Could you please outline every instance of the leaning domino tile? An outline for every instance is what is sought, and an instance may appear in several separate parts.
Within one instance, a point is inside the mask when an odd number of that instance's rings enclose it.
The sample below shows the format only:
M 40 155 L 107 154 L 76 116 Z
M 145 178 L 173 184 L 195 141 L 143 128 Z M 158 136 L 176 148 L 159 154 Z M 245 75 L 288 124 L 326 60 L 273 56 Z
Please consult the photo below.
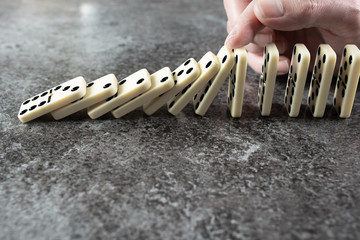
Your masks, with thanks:
M 136 72 L 124 79 L 119 81 L 117 94 L 114 95 L 101 102 L 89 107 L 88 110 L 88 114 L 93 120 L 111 111 L 132 99 L 138 96 L 147 90 L 151 87 L 151 81 L 149 72 L 145 68 Z
M 307 75 L 310 61 L 310 54 L 308 50 L 304 44 L 296 44 L 293 49 L 293 52 L 289 71 L 287 84 L 285 92 L 284 103 L 290 117 L 297 117 L 299 114 Z
M 148 103 L 143 105 L 143 109 L 146 114 L 150 116 L 151 115 L 173 98 L 188 85 L 198 78 L 200 74 L 200 68 L 198 64 L 194 58 L 190 58 L 178 67 L 173 73 L 175 84 L 170 90 L 166 92 L 155 98 Z
M 144 93 L 129 102 L 124 104 L 112 111 L 112 113 L 115 118 L 119 118 L 141 106 L 158 96 L 166 92 L 171 89 L 174 85 L 174 80 L 173 75 L 170 68 L 166 67 L 151 75 L 151 88 Z
M 220 63 L 216 55 L 211 52 L 209 52 L 203 56 L 199 62 L 201 74 L 194 82 L 190 84 L 186 87 L 180 92 L 174 98 L 168 102 L 168 109 L 171 114 L 176 115 L 188 104 L 195 94 L 205 87 L 209 80 L 214 77 L 220 68 Z
M 84 96 L 86 92 L 86 83 L 83 77 L 77 77 L 48 90 L 41 93 L 23 102 L 20 108 L 18 116 L 19 120 L 24 123 L 32 120 L 38 117 L 46 114 L 54 110 L 62 107 Z
M 308 105 L 312 113 L 313 117 L 323 117 L 329 92 L 336 61 L 336 54 L 332 48 L 327 44 L 320 44 L 317 51 L 317 55 L 315 60 L 314 65 L 311 82 L 309 90 L 308 99 Z
M 276 78 L 277 70 L 277 66 L 279 59 L 279 53 L 277 48 L 274 43 L 269 43 L 265 46 L 264 51 L 263 58 L 262 73 L 260 77 L 259 86 L 258 101 L 258 105 L 260 112 L 262 116 L 269 116 L 271 111 L 273 97 Z
M 231 116 L 235 118 L 236 117 L 241 117 L 242 111 L 243 99 L 245 86 L 245 82 L 247 69 L 247 53 L 244 48 L 234 49 L 235 59 L 235 64 L 233 68 L 230 73 L 229 81 L 228 86 L 228 107 L 230 111 Z
M 341 118 L 346 118 L 350 117 L 352 109 L 358 83 L 360 75 L 360 51 L 356 45 L 346 45 L 344 49 L 340 67 L 337 82 L 335 89 L 333 103 L 334 101 L 334 106 L 337 112 Z
M 220 50 L 217 55 L 221 65 L 219 70 L 217 74 L 213 78 L 209 80 L 205 87 L 194 96 L 193 103 L 195 113 L 201 116 L 205 115 L 205 114 L 219 91 L 229 73 L 234 65 L 235 61 L 235 57 L 234 53 L 230 50 L 223 46 Z
M 117 80 L 114 74 L 109 74 L 105 76 L 91 82 L 87 84 L 85 96 L 63 107 L 52 112 L 51 113 L 55 120 L 58 120 L 66 117 L 74 113 L 86 108 L 99 102 L 113 95 L 117 92 L 118 87 Z

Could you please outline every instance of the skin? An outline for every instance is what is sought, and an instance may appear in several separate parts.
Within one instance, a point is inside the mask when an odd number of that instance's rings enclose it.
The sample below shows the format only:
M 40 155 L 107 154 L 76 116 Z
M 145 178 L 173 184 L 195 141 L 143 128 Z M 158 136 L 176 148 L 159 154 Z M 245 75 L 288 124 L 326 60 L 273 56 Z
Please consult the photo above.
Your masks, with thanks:
M 278 48 L 280 55 L 278 67 L 278 74 L 287 74 L 289 69 L 290 59 L 292 48 L 297 43 L 304 43 L 307 47 L 311 54 L 315 53 L 319 44 L 325 43 L 330 45 L 338 55 L 338 63 L 341 59 L 341 54 L 346 44 L 356 44 L 360 49 L 360 0 L 344 0 L 338 1 L 326 0 L 224 0 L 225 9 L 228 17 L 227 30 L 229 34 L 224 44 L 230 48 L 234 48 L 245 47 L 248 52 L 248 63 L 256 72 L 261 73 L 263 48 L 267 42 L 275 42 Z

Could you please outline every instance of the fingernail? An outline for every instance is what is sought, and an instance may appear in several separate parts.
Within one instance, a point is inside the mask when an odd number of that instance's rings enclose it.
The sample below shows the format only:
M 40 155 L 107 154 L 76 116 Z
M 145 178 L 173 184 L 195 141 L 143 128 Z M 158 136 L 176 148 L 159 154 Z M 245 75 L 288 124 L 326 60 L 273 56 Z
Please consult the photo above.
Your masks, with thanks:
M 259 12 L 264 18 L 275 18 L 280 17 L 284 15 L 284 10 L 282 2 L 282 0 L 258 0 L 255 5 L 255 11 Z

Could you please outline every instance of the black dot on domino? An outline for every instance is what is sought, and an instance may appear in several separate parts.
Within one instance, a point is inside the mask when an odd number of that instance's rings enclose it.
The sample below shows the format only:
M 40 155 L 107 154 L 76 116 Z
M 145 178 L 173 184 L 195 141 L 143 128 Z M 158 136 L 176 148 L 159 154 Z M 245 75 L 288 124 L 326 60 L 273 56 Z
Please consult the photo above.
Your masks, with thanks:
M 119 85 L 123 85 L 126 81 L 126 79 L 125 79 L 121 81 L 120 80 Z
M 44 105 L 46 102 L 47 101 L 43 101 L 41 102 L 40 102 L 38 106 L 40 107 Z
M 94 82 L 92 82 L 88 84 L 87 87 L 88 88 L 94 85 Z
M 321 60 L 319 60 L 318 63 L 318 67 L 320 70 L 321 66 Z
M 39 96 L 43 97 L 47 95 L 48 93 L 49 92 L 45 92 L 43 93 Z
M 337 88 L 341 87 L 340 86 L 340 79 L 338 79 L 337 84 Z
M 344 78 L 345 84 L 347 84 L 348 80 L 348 75 L 345 75 L 345 80 Z
M 54 90 L 56 91 L 60 89 L 61 87 L 61 85 L 60 85 L 56 87 L 55 88 Z
M 290 75 L 293 71 L 293 65 L 291 65 L 290 68 Z
M 333 103 L 335 106 L 336 104 L 336 98 L 334 98 Z
M 19 115 L 23 115 L 29 110 L 25 109 L 22 111 L 21 111 Z
M 295 73 L 294 76 L 294 82 L 298 81 L 297 80 L 297 73 Z
M 321 52 L 321 48 L 319 46 L 318 50 L 317 54 L 318 53 L 319 56 Z
M 176 72 L 171 73 L 173 74 L 174 77 L 176 73 Z
M 211 66 L 212 62 L 213 61 L 209 61 L 206 66 L 205 68 L 209 68 Z
M 63 88 L 63 91 L 67 91 L 70 87 L 71 86 L 67 86 Z
M 222 60 L 222 64 L 224 64 L 225 63 L 227 59 L 227 55 L 226 54 Z
M 318 80 L 320 84 L 322 79 L 322 74 L 319 74 L 319 78 L 318 76 L 319 80 Z
M 323 63 L 327 62 L 326 61 L 326 54 L 324 54 L 323 57 Z
M 74 89 L 73 87 L 71 91 L 74 92 L 78 90 L 79 88 L 79 86 L 75 86 Z
M 194 97 L 194 100 L 197 98 L 198 94 L 197 93 Z
M 40 96 L 36 96 L 31 100 L 33 101 L 37 100 L 39 97 Z
M 311 97 L 309 95 L 308 99 L 308 103 L 309 105 L 311 101 Z
M 191 60 L 190 59 L 188 60 L 184 63 L 184 67 L 185 66 L 189 64 Z
M 345 72 L 347 69 L 347 65 L 348 65 L 346 61 L 345 60 L 344 67 Z
M 177 80 L 175 80 L 174 83 L 175 86 L 177 84 Z
M 28 104 L 30 101 L 31 100 L 27 100 L 22 104 L 24 105 Z
M 352 55 L 350 55 L 349 59 L 349 63 L 351 66 L 353 58 Z
M 186 74 L 190 74 L 193 70 L 193 68 L 191 68 L 187 70 Z
M 162 83 L 168 80 L 168 77 L 163 77 L 165 78 L 162 78 L 160 82 Z
M 235 58 L 236 62 L 235 60 L 236 64 L 238 64 L 238 55 L 236 55 L 236 60 Z
M 188 87 L 187 87 L 182 90 L 182 94 L 185 94 L 188 89 Z
M 294 46 L 293 54 L 296 55 L 296 46 Z
M 145 79 L 143 77 L 141 80 L 140 78 L 137 82 L 137 84 L 141 84 Z
M 200 102 L 203 100 L 204 96 L 204 94 L 202 94 L 200 98 Z
M 177 75 L 178 77 L 182 75 L 184 71 L 185 70 L 181 70 Z
M 172 101 L 169 106 L 169 108 L 172 108 L 175 103 L 176 102 Z
M 111 85 L 111 83 L 108 83 L 104 85 L 103 88 L 105 89 L 110 87 Z
M 29 111 L 33 111 L 37 106 L 38 105 L 34 105 L 30 107 L 29 110 Z
M 206 94 L 208 92 L 209 88 L 209 87 L 208 85 L 205 89 L 204 93 Z
M 270 58 L 270 53 L 268 53 L 267 56 L 267 62 L 269 62 Z
M 301 60 L 301 54 L 299 52 L 298 58 L 298 62 L 302 61 Z
M 318 96 L 319 92 L 319 88 L 316 88 L 316 98 Z
M 342 89 L 342 96 L 344 99 L 345 93 L 345 89 Z
M 347 49 L 345 47 L 344 52 L 344 57 L 346 57 Z
M 199 102 L 198 101 L 195 107 L 195 110 L 197 110 L 199 106 Z

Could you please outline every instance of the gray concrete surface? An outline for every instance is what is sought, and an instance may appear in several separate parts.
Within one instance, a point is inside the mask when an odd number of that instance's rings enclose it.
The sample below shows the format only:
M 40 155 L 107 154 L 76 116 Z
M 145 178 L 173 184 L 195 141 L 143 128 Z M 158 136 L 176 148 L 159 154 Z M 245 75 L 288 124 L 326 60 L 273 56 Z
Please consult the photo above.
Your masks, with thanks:
M 272 113 L 268 118 L 260 117 L 256 107 L 258 75 L 248 69 L 243 118 L 233 120 L 227 111 L 225 84 L 205 117 L 196 116 L 189 104 L 178 117 L 173 117 L 163 108 L 153 116 L 147 118 L 140 109 L 120 119 L 107 115 L 98 120 L 90 120 L 83 110 L 61 121 L 54 121 L 48 115 L 24 125 L 17 118 L 17 112 L 23 100 L 43 90 L 82 74 L 89 82 L 111 72 L 122 78 L 146 66 L 151 73 L 166 65 L 173 69 L 190 56 L 198 59 L 208 51 L 218 52 L 226 36 L 226 16 L 220 0 L 147 1 L 142 0 L 68 1 L 13 0 L 0 2 L 0 75 L 1 103 L 0 204 L 0 239 L 360 239 L 360 163 L 359 159 L 360 133 L 360 95 L 358 90 L 351 119 L 339 120 L 329 106 L 323 119 L 313 119 L 305 107 L 305 99 L 299 118 L 289 119 L 282 104 L 285 85 L 284 78 L 278 78 Z

